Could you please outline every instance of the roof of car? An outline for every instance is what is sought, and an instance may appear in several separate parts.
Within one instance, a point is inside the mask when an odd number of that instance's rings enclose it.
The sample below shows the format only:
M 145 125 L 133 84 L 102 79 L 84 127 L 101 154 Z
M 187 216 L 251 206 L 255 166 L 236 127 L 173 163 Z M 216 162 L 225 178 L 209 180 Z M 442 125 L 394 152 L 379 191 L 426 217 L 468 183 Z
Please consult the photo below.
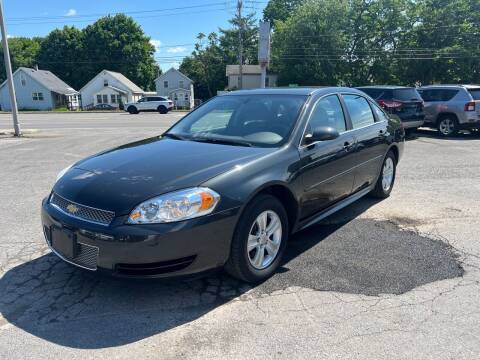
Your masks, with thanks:
M 353 88 L 343 87 L 280 87 L 276 88 L 263 88 L 243 90 L 232 91 L 220 96 L 254 95 L 301 95 L 306 96 L 319 93 L 340 92 L 355 92 L 359 91 Z
M 355 87 L 358 89 L 372 89 L 370 88 L 379 89 L 402 89 L 413 88 L 411 87 L 402 86 L 396 85 L 368 85 L 370 86 L 365 86 Z
M 433 88 L 464 88 L 468 89 L 475 88 L 480 88 L 480 85 L 472 84 L 436 84 L 432 85 L 427 85 L 419 87 L 422 89 Z

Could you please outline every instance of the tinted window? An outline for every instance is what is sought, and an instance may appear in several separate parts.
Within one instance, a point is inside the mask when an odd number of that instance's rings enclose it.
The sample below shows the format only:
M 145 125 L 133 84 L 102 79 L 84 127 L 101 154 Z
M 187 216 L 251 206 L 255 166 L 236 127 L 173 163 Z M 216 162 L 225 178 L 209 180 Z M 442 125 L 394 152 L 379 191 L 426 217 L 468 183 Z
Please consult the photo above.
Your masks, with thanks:
M 286 141 L 296 122 L 299 112 L 306 100 L 306 96 L 284 95 L 236 95 L 232 96 L 219 96 L 206 103 L 186 116 L 168 132 L 191 140 L 212 139 L 237 141 L 242 140 L 257 146 L 277 146 Z
M 339 100 L 336 95 L 334 95 L 323 98 L 316 103 L 309 120 L 308 132 L 317 127 L 331 127 L 335 128 L 339 132 L 344 132 L 346 129 L 345 121 L 343 111 Z
M 426 90 L 421 90 L 419 91 L 424 101 L 428 102 L 443 101 L 448 101 L 452 99 L 458 92 L 458 90 L 452 89 L 424 89 Z
M 353 128 L 360 128 L 374 123 L 375 122 L 373 114 L 369 104 L 367 100 L 361 96 L 355 95 L 343 95 L 344 100 L 351 119 Z
M 412 88 L 406 88 L 404 89 L 397 89 L 393 90 L 393 99 L 399 100 L 402 101 L 411 101 L 422 100 L 419 94 L 416 89 Z
M 480 100 L 480 88 L 478 89 L 469 89 L 469 93 L 470 93 L 474 100 Z
M 393 95 L 393 91 L 389 89 L 375 88 L 362 88 L 358 90 L 360 90 L 364 92 L 372 98 L 376 100 L 388 99 L 392 99 Z

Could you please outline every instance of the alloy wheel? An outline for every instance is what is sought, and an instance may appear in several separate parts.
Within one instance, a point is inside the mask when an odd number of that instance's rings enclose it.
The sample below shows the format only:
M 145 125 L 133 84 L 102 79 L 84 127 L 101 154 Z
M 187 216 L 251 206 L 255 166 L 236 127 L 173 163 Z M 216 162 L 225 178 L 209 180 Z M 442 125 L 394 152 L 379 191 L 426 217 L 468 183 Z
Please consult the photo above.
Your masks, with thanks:
M 247 244 L 247 253 L 250 264 L 256 269 L 262 270 L 270 266 L 275 259 L 279 251 L 282 240 L 282 224 L 279 216 L 273 210 L 268 210 L 259 214 L 250 229 Z
M 393 160 L 391 157 L 387 157 L 385 160 L 383 167 L 382 174 L 382 187 L 385 192 L 388 192 L 391 188 L 394 176 L 394 165 Z
M 455 124 L 453 120 L 449 118 L 446 118 L 440 121 L 439 128 L 440 132 L 444 135 L 449 135 L 453 133 L 455 128 Z

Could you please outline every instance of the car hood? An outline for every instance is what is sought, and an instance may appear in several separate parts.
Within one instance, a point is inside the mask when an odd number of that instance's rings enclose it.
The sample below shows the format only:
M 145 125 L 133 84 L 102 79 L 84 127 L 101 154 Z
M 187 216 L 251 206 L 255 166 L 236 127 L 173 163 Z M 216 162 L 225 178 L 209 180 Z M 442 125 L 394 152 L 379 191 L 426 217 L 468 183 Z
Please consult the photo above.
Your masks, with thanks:
M 84 205 L 96 208 L 113 211 L 118 215 L 128 214 L 139 203 L 157 195 L 185 188 L 197 186 L 210 179 L 239 165 L 244 165 L 249 162 L 272 152 L 273 148 L 261 148 L 236 146 L 184 141 L 156 137 L 121 146 L 90 157 L 75 164 L 54 186 L 54 192 L 71 201 Z

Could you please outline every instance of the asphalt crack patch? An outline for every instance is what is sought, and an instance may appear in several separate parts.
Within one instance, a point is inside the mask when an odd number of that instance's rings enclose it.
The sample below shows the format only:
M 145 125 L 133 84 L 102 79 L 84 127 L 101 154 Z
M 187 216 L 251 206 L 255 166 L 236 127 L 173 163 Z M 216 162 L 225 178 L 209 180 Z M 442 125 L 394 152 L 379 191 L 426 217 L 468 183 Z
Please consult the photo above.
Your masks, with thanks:
M 326 291 L 333 291 L 376 296 L 380 294 L 401 294 L 422 285 L 445 279 L 461 277 L 464 272 L 458 256 L 449 244 L 422 236 L 412 231 L 402 230 L 392 222 L 367 219 L 355 219 L 342 224 L 317 225 L 293 236 L 286 251 L 284 264 L 278 274 L 256 288 L 255 292 L 269 293 L 294 286 Z

